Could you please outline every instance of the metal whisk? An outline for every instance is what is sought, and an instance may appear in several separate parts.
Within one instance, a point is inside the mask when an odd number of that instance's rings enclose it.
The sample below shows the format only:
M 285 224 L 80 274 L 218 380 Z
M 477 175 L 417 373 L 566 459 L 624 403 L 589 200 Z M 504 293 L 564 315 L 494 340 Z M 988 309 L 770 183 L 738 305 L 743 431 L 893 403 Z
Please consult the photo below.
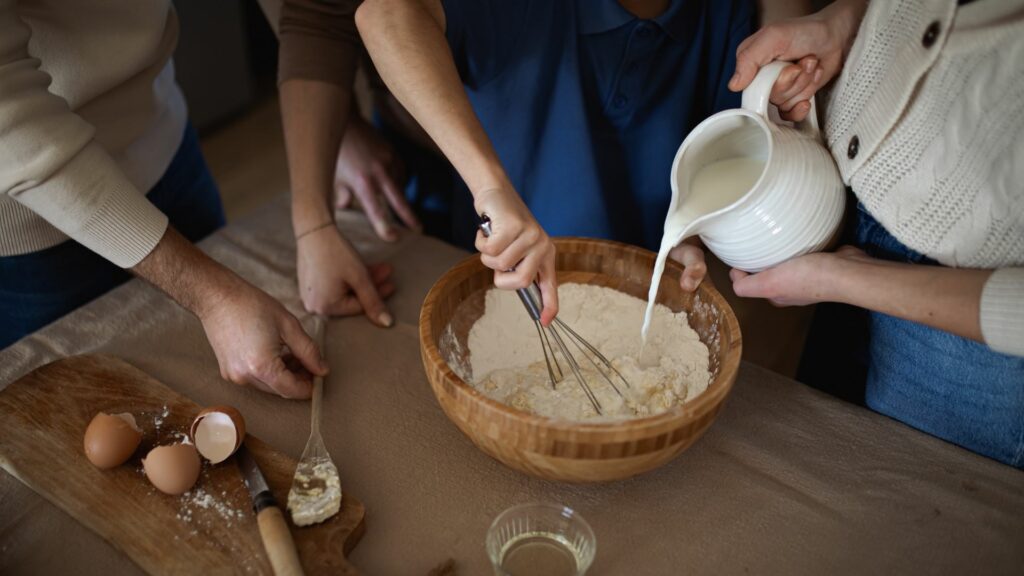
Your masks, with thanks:
M 616 384 L 615 378 L 629 389 L 629 383 L 604 355 L 564 322 L 556 317 L 548 327 L 541 324 L 541 312 L 543 308 L 542 296 L 538 286 L 535 282 L 527 287 L 516 291 L 528 313 L 533 320 L 541 345 L 552 388 L 564 379 L 564 372 L 556 354 L 556 349 L 568 366 L 598 415 L 603 414 L 601 405 L 587 381 L 583 376 L 580 364 L 565 342 L 571 342 L 621 398 L 622 392 Z M 486 214 L 482 214 L 479 228 L 486 238 L 491 235 L 491 220 Z

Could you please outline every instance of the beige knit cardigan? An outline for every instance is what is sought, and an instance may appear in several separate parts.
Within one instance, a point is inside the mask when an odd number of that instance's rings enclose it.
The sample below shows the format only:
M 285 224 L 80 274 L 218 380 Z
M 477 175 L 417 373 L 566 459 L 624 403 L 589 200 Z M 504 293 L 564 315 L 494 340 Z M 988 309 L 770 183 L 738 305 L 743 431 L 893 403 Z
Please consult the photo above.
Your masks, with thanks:
M 873 0 L 869 6 L 848 59 L 828 101 L 825 117 L 825 136 L 844 180 L 873 216 L 901 242 L 947 266 L 994 269 L 978 304 L 983 338 L 993 350 L 1024 356 L 1024 49 L 1024 0 L 980 0 L 958 7 L 956 0 Z

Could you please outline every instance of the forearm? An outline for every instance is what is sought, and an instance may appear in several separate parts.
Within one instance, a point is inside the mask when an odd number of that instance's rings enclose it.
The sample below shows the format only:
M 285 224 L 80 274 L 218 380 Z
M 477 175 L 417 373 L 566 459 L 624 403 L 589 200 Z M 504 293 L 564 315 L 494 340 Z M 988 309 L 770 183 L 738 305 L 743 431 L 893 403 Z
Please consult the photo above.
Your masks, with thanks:
M 381 77 L 398 100 L 419 123 L 464 179 L 472 193 L 508 186 L 508 179 L 493 148 L 473 110 L 463 87 L 444 34 L 443 19 L 439 3 L 432 3 L 433 12 L 417 0 L 369 0 L 360 7 L 356 15 L 356 22 L 368 51 Z
M 812 13 L 812 2 L 809 0 L 759 0 L 758 5 L 759 21 L 759 25 L 762 26 L 787 19 L 800 17 Z
M 230 293 L 245 281 L 202 252 L 169 225 L 161 240 L 147 256 L 130 270 L 165 293 L 182 306 L 200 318 L 226 294 Z
M 982 292 L 992 270 L 957 269 L 938 266 L 905 264 L 875 260 L 847 260 L 839 263 L 835 273 L 838 281 L 833 283 L 835 291 L 826 298 L 920 323 L 964 337 L 983 342 L 979 318 L 979 311 Z
M 294 230 L 297 235 L 331 220 L 333 216 L 331 197 L 337 154 L 351 108 L 351 92 L 333 84 L 312 80 L 292 79 L 280 85 L 281 105 L 292 195 L 292 215 Z
M 354 13 L 361 0 L 261 0 L 260 4 L 279 39 L 278 84 L 294 79 L 315 80 L 335 84 L 349 90 L 353 83 L 361 44 L 354 22 Z

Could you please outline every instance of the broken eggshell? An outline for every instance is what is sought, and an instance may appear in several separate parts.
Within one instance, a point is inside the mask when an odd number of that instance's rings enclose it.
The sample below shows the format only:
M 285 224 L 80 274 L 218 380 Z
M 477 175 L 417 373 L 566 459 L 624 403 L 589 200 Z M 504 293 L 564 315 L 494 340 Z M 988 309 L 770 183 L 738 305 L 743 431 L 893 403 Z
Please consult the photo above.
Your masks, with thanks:
M 96 467 L 102 469 L 110 469 L 126 462 L 137 449 L 142 439 L 142 432 L 138 427 L 133 415 L 125 413 L 111 415 L 100 411 L 92 419 L 86 429 L 84 437 L 84 449 L 87 459 Z
M 192 444 L 181 443 L 153 448 L 142 461 L 145 473 L 150 482 L 160 491 L 170 495 L 179 495 L 191 489 L 199 478 L 201 463 L 196 449 Z
M 241 445 L 245 436 L 245 422 L 239 411 L 229 406 L 214 406 L 203 409 L 194 420 L 191 426 L 190 434 L 192 441 L 201 455 L 214 464 L 220 463 L 232 455 Z

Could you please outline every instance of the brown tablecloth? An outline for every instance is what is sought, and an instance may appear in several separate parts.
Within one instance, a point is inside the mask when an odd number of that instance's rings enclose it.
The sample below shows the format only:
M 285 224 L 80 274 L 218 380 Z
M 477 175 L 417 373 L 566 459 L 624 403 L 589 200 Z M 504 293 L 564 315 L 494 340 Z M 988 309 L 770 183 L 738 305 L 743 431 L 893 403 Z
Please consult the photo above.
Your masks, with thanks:
M 509 470 L 481 453 L 445 418 L 432 395 L 421 366 L 416 328 L 420 304 L 432 283 L 465 253 L 432 239 L 411 235 L 392 245 L 378 242 L 361 216 L 345 214 L 341 224 L 368 260 L 394 262 L 398 291 L 390 302 L 398 324 L 390 330 L 374 328 L 362 317 L 332 320 L 327 355 L 333 370 L 327 381 L 324 438 L 341 471 L 343 487 L 367 504 L 367 533 L 350 558 L 367 575 L 423 575 L 446 559 L 454 558 L 460 575 L 490 573 L 482 539 L 492 518 L 511 504 L 540 500 L 564 503 L 580 511 L 597 532 L 598 552 L 592 574 L 641 576 L 689 573 L 949 573 L 1021 574 L 1024 569 L 1024 473 L 973 454 L 749 364 L 744 364 L 728 404 L 707 435 L 673 463 L 639 478 L 598 486 L 573 486 L 537 480 Z M 0 353 L 0 387 L 48 361 L 73 354 L 99 352 L 121 357 L 201 404 L 229 403 L 244 412 L 251 432 L 297 458 L 308 432 L 308 404 L 276 398 L 223 382 L 198 321 L 151 287 L 134 280 Z M 107 543 L 5 473 L 0 473 L 0 574 L 135 574 L 140 570 Z M 299 312 L 287 205 L 283 198 L 202 243 L 206 251 Z

